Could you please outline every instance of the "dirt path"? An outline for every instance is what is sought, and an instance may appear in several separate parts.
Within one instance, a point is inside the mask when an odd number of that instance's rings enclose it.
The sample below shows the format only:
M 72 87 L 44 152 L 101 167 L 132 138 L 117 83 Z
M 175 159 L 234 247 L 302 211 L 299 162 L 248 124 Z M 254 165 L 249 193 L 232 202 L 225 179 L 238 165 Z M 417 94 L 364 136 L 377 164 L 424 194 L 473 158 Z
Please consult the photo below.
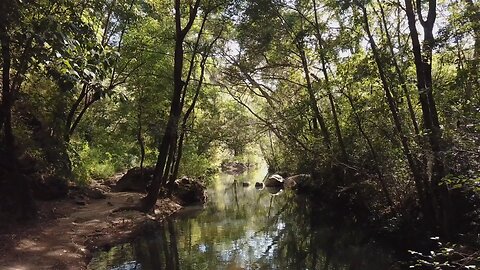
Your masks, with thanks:
M 131 205 L 143 195 L 136 193 L 106 193 L 105 199 L 94 199 L 84 198 L 80 200 L 75 198 L 49 202 L 38 202 L 39 218 L 34 224 L 28 224 L 9 229 L 7 233 L 0 234 L 0 269 L 4 270 L 57 269 L 86 269 L 89 260 L 92 252 L 100 247 L 104 247 L 127 240 L 143 230 L 147 224 L 152 224 L 179 210 L 181 206 L 168 199 L 158 200 L 154 216 L 133 211 L 113 212 L 116 208 Z

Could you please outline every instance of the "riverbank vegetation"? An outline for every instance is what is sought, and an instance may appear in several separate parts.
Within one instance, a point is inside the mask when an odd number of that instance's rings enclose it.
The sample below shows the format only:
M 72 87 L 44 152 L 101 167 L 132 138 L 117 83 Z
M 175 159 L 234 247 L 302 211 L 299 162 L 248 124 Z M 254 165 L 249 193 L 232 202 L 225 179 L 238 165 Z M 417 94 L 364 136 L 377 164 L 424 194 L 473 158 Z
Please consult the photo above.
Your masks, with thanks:
M 217 170 L 222 152 L 237 157 L 246 154 L 252 145 L 258 145 L 271 170 L 291 173 L 310 173 L 313 177 L 305 192 L 324 201 L 350 209 L 352 216 L 397 235 L 409 235 L 413 242 L 438 236 L 443 242 L 460 243 L 466 255 L 478 249 L 480 190 L 480 79 L 480 7 L 477 1 L 404 0 L 400 1 L 260 0 L 202 0 L 186 1 L 138 0 L 32 1 L 4 0 L 0 5 L 0 27 L 2 88 L 0 118 L 0 175 L 1 215 L 15 220 L 35 217 L 34 195 L 45 189 L 54 197 L 64 197 L 70 185 L 88 185 L 89 179 L 105 178 L 117 172 L 136 167 L 154 166 L 153 179 L 144 198 L 132 204 L 133 209 L 151 212 L 161 190 L 168 190 L 179 176 L 205 177 Z

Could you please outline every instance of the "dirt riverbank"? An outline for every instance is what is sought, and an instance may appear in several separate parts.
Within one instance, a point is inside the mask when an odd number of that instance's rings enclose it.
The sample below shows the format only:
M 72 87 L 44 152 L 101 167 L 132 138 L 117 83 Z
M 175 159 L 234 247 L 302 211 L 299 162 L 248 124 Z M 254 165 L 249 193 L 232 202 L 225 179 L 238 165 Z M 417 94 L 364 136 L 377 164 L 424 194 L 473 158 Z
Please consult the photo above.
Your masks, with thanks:
M 133 205 L 143 195 L 138 193 L 122 192 L 117 193 L 105 192 L 106 198 L 101 199 L 83 198 L 69 198 L 56 201 L 38 202 L 38 219 L 30 223 L 21 225 L 11 225 L 0 230 L 0 270 L 19 270 L 42 269 L 57 270 L 70 269 L 74 270 L 86 268 L 93 252 L 101 248 L 105 248 L 114 244 L 127 241 L 141 232 L 148 226 L 159 222 L 183 207 L 169 199 L 158 199 L 154 216 L 134 211 L 113 212 L 120 207 Z

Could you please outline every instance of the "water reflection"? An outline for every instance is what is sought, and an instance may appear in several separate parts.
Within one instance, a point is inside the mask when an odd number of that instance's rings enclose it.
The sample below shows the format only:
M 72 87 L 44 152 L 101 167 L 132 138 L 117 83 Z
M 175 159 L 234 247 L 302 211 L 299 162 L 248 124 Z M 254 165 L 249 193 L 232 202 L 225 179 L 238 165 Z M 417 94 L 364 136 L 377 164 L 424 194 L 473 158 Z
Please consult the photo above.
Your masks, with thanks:
M 350 228 L 346 225 L 341 226 L 330 220 L 323 210 L 312 208 L 310 203 L 304 198 L 297 197 L 287 191 L 274 196 L 278 191 L 258 190 L 251 184 L 262 181 L 265 171 L 257 170 L 239 176 L 221 175 L 209 190 L 209 201 L 203 211 L 196 208 L 189 208 L 182 214 L 166 222 L 156 232 L 144 236 L 131 243 L 118 246 L 107 252 L 97 254 L 90 264 L 90 269 L 281 269 L 352 269 L 393 269 L 391 255 L 357 231 Z

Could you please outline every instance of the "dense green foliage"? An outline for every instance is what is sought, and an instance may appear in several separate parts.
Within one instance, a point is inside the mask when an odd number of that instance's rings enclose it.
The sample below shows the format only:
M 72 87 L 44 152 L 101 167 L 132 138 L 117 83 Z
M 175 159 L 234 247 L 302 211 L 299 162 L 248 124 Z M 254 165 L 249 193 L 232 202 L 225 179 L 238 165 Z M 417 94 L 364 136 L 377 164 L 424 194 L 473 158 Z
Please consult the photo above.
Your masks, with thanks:
M 317 184 L 330 191 L 356 189 L 361 193 L 369 192 L 368 207 L 375 208 L 379 204 L 401 209 L 415 196 L 424 215 L 440 233 L 446 233 L 456 227 L 454 220 L 466 209 L 460 209 L 458 198 L 475 192 L 473 186 L 478 185 L 478 146 L 479 96 L 478 58 L 479 54 L 478 2 L 437 2 L 433 1 L 413 7 L 412 2 L 354 1 L 337 2 L 333 1 L 268 1 L 245 1 L 242 7 L 244 11 L 236 23 L 237 50 L 224 52 L 229 65 L 225 78 L 231 94 L 239 103 L 248 108 L 271 134 L 263 148 L 270 165 L 282 170 L 313 172 L 319 180 Z M 451 181 L 463 178 L 463 184 Z M 465 193 L 458 195 L 460 186 Z

